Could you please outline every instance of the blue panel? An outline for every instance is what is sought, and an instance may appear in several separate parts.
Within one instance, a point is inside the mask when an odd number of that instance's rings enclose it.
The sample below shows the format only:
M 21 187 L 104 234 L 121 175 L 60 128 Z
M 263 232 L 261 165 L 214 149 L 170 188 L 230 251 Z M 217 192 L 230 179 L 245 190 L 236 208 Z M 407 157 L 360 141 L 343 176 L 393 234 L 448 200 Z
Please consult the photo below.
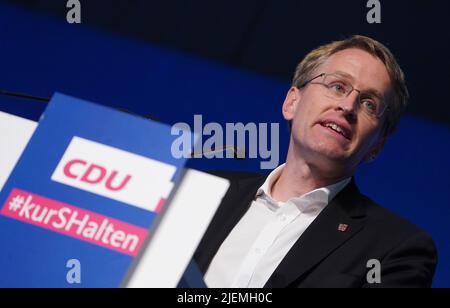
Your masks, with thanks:
M 57 93 L 52 100 L 12 174 L 3 188 L 0 195 L 2 210 L 0 217 L 0 245 L 2 249 L 0 256 L 1 274 L 0 287 L 67 287 L 66 274 L 68 270 L 65 265 L 68 260 L 77 259 L 82 265 L 82 287 L 119 287 L 133 259 L 145 238 L 145 234 L 158 214 L 117 196 L 118 190 L 111 195 L 98 194 L 94 189 L 103 183 L 98 182 L 89 184 L 91 189 L 83 188 L 55 180 L 53 175 L 74 136 L 97 143 L 96 152 L 100 144 L 109 147 L 109 153 L 121 153 L 127 157 L 119 159 L 111 166 L 104 166 L 120 172 L 120 168 L 133 171 L 128 171 L 131 180 L 126 184 L 136 183 L 133 187 L 142 187 L 142 176 L 136 174 L 136 168 L 129 169 L 128 165 L 141 164 L 139 168 L 147 168 L 143 158 L 150 158 L 167 167 L 172 166 L 174 171 L 168 170 L 169 181 L 167 185 L 173 186 L 172 174 L 182 169 L 185 159 L 175 159 L 169 150 L 174 138 L 170 133 L 170 127 L 66 96 Z M 95 241 L 89 241 L 95 237 L 84 233 L 91 223 L 84 223 L 84 227 L 75 227 L 66 221 L 73 218 L 79 220 L 89 219 L 97 225 L 107 223 L 113 228 L 110 234 L 119 232 L 138 236 L 139 242 L 131 249 L 116 250 L 118 244 L 100 232 L 101 228 L 96 227 Z M 22 204 L 19 210 L 12 211 L 18 215 L 8 215 L 11 202 L 7 201 L 15 188 L 25 192 L 28 201 Z M 164 192 L 154 191 L 154 187 L 143 188 L 147 191 L 156 193 L 156 203 L 148 208 L 155 208 L 160 198 L 167 198 Z M 92 156 L 84 147 L 75 154 L 74 158 L 85 159 L 82 154 Z M 124 191 L 128 195 L 127 199 L 134 198 L 133 194 L 137 190 L 130 190 L 125 186 Z M 100 164 L 107 158 L 98 156 L 91 163 Z M 63 203 L 61 208 L 55 207 L 48 199 Z M 160 173 L 149 175 L 154 178 L 165 176 Z M 52 219 L 49 213 L 54 210 L 58 213 Z M 78 235 L 83 234 L 81 239 L 74 237 L 76 229 Z M 35 200 L 40 197 L 46 198 L 45 202 Z M 61 229 L 68 231 L 74 229 L 69 235 Z M 100 219 L 95 219 L 95 215 L 101 215 Z M 63 213 L 61 209 L 72 212 Z M 26 196 L 21 193 L 15 196 Z M 140 156 L 138 161 L 136 155 Z

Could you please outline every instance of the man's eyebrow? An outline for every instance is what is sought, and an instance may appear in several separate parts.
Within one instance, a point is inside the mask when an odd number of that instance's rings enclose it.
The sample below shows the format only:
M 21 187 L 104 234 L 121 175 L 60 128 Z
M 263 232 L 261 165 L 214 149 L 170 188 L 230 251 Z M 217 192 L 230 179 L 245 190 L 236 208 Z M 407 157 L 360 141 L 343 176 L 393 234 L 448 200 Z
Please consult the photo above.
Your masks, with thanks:
M 339 75 L 343 77 L 352 80 L 350 81 L 355 81 L 355 78 L 351 75 L 345 72 L 341 71 L 335 71 L 333 74 Z
M 370 89 L 362 91 L 362 94 L 368 94 L 372 96 L 374 96 L 381 100 L 385 100 L 385 96 L 383 95 L 378 91 L 374 89 Z
M 361 92 L 364 94 L 369 94 L 374 96 L 382 100 L 386 99 L 385 98 L 385 96 L 379 91 L 375 89 L 371 88 L 363 91 Z M 343 77 L 352 81 L 355 81 L 355 78 L 351 75 L 345 72 L 341 71 L 337 71 L 332 74 L 334 74 L 339 75 Z

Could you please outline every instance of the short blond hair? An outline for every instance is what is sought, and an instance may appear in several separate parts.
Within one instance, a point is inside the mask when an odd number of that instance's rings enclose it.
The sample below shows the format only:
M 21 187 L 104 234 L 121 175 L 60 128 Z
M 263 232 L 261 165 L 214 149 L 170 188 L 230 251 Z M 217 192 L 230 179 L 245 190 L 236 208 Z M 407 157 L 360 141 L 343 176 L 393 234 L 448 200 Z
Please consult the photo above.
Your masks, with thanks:
M 388 102 L 388 110 L 386 110 L 386 121 L 384 129 L 384 136 L 389 136 L 394 133 L 407 106 L 409 98 L 409 93 L 407 88 L 404 74 L 401 68 L 397 62 L 394 56 L 388 48 L 379 42 L 369 37 L 359 35 L 355 35 L 347 39 L 330 43 L 319 47 L 310 52 L 297 66 L 293 80 L 292 85 L 298 88 L 302 87 L 309 79 L 313 78 L 319 67 L 332 55 L 338 52 L 346 49 L 355 48 L 363 50 L 381 60 L 385 65 L 391 80 L 393 92 L 393 99 Z

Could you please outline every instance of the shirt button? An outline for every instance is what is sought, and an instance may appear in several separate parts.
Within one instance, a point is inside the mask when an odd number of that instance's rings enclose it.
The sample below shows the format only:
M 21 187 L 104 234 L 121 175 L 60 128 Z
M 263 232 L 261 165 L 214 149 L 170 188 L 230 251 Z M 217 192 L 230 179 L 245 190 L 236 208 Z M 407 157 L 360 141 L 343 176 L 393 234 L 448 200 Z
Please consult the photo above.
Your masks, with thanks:
M 286 215 L 281 215 L 280 214 L 279 219 L 281 222 L 285 222 L 287 219 Z

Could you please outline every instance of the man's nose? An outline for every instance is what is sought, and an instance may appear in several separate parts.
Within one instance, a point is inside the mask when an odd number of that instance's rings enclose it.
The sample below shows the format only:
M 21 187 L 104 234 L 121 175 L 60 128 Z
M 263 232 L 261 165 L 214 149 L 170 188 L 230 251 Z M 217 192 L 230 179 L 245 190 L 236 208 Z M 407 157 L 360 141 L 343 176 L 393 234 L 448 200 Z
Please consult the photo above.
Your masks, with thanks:
M 356 114 L 358 109 L 359 103 L 359 98 L 360 94 L 357 90 L 353 90 L 349 95 L 340 100 L 337 104 L 337 108 L 339 111 L 343 111 L 344 115 L 347 119 L 351 121 L 356 119 Z

